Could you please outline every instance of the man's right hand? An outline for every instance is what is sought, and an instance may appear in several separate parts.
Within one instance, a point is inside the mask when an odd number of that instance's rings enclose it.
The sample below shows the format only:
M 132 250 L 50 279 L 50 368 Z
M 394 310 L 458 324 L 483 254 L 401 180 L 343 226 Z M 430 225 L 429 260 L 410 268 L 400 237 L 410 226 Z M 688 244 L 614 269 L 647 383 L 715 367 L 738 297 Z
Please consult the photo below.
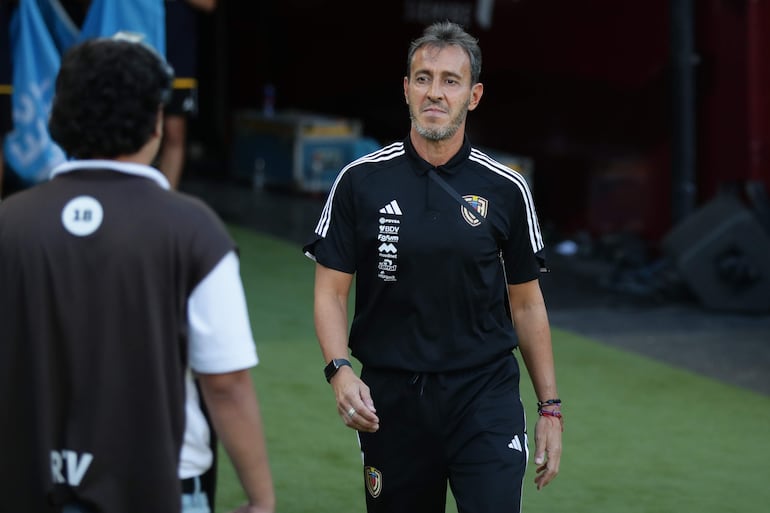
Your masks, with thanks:
M 370 432 L 376 432 L 379 428 L 379 422 L 369 388 L 355 373 L 351 368 L 346 366 L 341 368 L 330 381 L 335 394 L 338 412 L 346 426 L 359 431 Z

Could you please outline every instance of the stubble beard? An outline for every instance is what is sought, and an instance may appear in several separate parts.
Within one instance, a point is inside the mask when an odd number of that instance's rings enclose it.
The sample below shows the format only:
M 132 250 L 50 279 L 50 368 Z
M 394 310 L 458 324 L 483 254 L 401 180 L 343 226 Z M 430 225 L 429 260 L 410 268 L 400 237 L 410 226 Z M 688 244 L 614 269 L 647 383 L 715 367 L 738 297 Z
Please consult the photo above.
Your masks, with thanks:
M 441 127 L 431 128 L 420 124 L 412 106 L 409 108 L 412 125 L 418 134 L 428 140 L 436 142 L 446 140 L 452 138 L 457 132 L 462 125 L 467 115 L 470 99 L 468 99 L 458 113 L 449 124 Z

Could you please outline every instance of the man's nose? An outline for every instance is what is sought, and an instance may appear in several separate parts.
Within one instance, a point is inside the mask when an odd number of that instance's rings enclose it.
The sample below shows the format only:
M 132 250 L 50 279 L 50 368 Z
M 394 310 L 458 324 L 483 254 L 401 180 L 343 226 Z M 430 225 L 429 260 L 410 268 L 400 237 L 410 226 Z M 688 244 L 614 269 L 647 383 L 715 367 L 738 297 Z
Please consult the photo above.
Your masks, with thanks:
M 440 81 L 433 81 L 430 86 L 428 90 L 428 96 L 431 100 L 435 101 L 441 99 L 443 96 L 443 89 L 441 85 Z

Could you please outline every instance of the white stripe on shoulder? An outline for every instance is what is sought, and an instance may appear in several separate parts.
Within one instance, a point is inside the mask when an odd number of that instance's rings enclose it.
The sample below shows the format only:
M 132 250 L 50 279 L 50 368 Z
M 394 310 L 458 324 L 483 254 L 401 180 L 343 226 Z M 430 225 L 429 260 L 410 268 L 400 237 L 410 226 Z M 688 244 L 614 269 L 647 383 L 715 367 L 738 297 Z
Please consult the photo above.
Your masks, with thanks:
M 542 235 L 539 224 L 532 195 L 526 180 L 521 174 L 507 166 L 495 160 L 479 150 L 472 147 L 469 159 L 487 168 L 493 172 L 513 182 L 519 189 L 523 198 L 527 214 L 530 242 L 534 252 L 542 250 L 544 246 Z
M 363 156 L 353 161 L 347 165 L 339 172 L 332 185 L 330 192 L 320 216 L 319 221 L 314 231 L 318 236 L 325 237 L 328 230 L 331 218 L 333 201 L 337 186 L 344 175 L 353 169 L 362 164 L 386 161 L 400 156 L 405 153 L 403 142 L 396 142 Z

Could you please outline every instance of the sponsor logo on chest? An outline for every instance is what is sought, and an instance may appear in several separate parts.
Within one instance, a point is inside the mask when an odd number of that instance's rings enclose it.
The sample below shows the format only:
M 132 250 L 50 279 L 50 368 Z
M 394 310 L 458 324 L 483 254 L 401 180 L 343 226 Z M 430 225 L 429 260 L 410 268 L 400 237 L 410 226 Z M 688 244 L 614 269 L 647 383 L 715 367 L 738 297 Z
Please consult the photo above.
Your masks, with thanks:
M 377 241 L 381 243 L 377 248 L 379 258 L 377 266 L 379 280 L 387 282 L 397 282 L 398 259 L 401 222 L 404 213 L 395 198 L 379 209 Z M 471 226 L 475 227 L 481 224 L 481 217 L 486 218 L 489 210 L 489 201 L 484 197 L 474 194 L 462 196 L 468 206 L 460 206 L 460 213 L 463 219 Z
M 403 213 L 397 201 L 394 199 L 378 210 L 380 215 L 379 219 L 377 240 L 381 242 L 377 249 L 379 258 L 377 266 L 378 276 L 379 279 L 386 282 L 393 282 L 397 281 L 397 274 L 398 266 L 396 262 L 398 257 L 398 248 L 400 224 Z

